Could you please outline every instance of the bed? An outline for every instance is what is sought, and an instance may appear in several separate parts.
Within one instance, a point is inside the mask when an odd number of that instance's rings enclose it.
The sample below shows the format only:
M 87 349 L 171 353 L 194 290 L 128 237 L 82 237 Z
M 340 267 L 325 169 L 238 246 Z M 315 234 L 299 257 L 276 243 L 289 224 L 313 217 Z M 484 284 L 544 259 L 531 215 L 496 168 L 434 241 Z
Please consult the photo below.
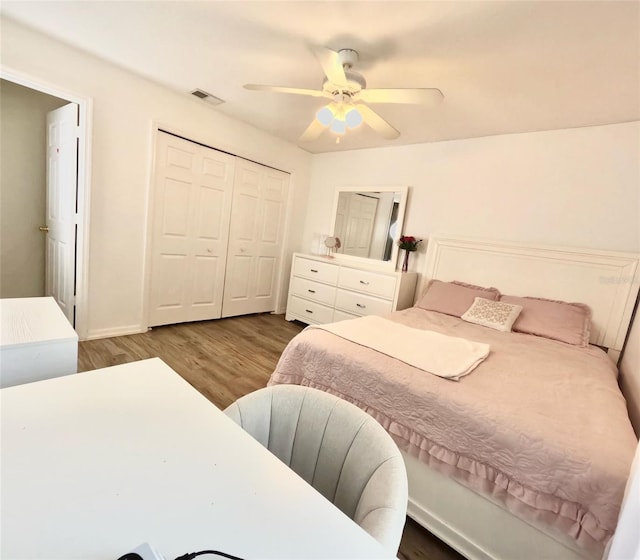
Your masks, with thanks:
M 384 339 L 390 339 L 397 328 L 433 333 L 489 346 L 490 351 L 472 370 L 457 381 L 425 373 L 408 356 L 408 347 L 395 356 L 362 341 L 353 342 L 337 327 L 306 329 L 289 344 L 269 382 L 305 384 L 336 394 L 370 412 L 390 432 L 405 455 L 410 487 L 409 516 L 471 559 L 554 558 L 600 558 L 612 534 L 637 443 L 617 381 L 615 363 L 625 339 L 638 289 L 638 259 L 636 255 L 478 241 L 447 236 L 433 236 L 429 241 L 425 274 L 426 291 L 414 307 L 382 317 Z M 445 313 L 426 296 L 437 286 L 449 288 L 452 281 L 462 281 L 465 289 L 496 287 L 495 292 L 480 293 L 481 299 L 501 301 L 504 294 L 514 295 L 511 305 L 523 303 L 519 296 L 587 304 L 591 329 L 582 333 L 584 340 L 560 340 L 523 332 L 503 332 Z M 360 324 L 366 332 L 369 318 L 350 320 L 351 326 Z M 416 339 L 411 345 L 427 348 Z

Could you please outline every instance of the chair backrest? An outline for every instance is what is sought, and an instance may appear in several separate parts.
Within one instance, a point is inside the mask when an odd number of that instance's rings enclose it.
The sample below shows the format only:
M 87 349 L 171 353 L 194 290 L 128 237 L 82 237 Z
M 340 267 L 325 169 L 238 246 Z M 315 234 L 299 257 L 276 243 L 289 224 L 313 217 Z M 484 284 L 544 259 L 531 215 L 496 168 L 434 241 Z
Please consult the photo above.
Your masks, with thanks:
M 241 398 L 224 411 L 227 415 L 387 548 L 394 556 L 397 552 L 405 521 L 408 495 L 406 470 L 402 456 L 392 439 L 378 422 L 356 406 L 337 397 L 312 388 L 290 385 L 277 385 L 256 391 Z

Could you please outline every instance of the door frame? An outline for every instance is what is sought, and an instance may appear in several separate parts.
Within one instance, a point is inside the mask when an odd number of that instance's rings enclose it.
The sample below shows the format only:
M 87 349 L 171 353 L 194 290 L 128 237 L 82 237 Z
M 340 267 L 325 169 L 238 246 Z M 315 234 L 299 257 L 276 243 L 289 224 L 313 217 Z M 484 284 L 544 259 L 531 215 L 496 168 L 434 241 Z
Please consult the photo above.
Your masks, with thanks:
M 79 108 L 78 134 L 79 138 L 78 153 L 78 185 L 76 207 L 77 205 L 77 231 L 75 278 L 76 290 L 75 302 L 76 320 L 75 329 L 81 341 L 87 339 L 88 329 L 88 315 L 89 299 L 88 292 L 89 270 L 89 242 L 91 175 L 91 147 L 93 107 L 93 99 L 42 80 L 37 77 L 12 69 L 4 65 L 0 65 L 0 78 L 28 88 L 78 104 Z

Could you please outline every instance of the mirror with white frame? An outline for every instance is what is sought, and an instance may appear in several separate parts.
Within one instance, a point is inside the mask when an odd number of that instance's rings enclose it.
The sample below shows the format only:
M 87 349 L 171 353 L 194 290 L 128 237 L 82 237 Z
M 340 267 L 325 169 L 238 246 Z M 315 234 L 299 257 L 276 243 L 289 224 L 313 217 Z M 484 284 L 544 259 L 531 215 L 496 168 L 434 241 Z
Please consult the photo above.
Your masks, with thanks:
M 332 221 L 332 235 L 340 239 L 341 245 L 336 251 L 337 255 L 363 258 L 385 263 L 394 268 L 398 252 L 397 239 L 401 236 L 408 188 L 404 185 L 395 187 L 343 187 L 336 191 Z

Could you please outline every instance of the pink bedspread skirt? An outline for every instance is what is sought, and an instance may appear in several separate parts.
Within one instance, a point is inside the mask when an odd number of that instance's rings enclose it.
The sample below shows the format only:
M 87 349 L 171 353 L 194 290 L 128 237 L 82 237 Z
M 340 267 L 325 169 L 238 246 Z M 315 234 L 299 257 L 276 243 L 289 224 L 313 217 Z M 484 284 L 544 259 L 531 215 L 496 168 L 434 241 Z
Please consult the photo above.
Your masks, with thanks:
M 337 395 L 366 410 L 390 432 L 402 450 L 418 457 L 424 463 L 497 502 L 523 518 L 533 519 L 574 538 L 577 545 L 598 556 L 614 532 L 625 485 L 637 442 L 626 412 L 625 400 L 618 389 L 614 364 L 597 348 L 581 348 L 529 335 L 503 333 L 463 322 L 456 318 L 413 308 L 386 317 L 405 324 L 490 344 L 492 353 L 477 369 L 458 383 L 440 378 L 321 330 L 304 331 L 290 342 L 268 384 L 287 383 L 308 385 Z

